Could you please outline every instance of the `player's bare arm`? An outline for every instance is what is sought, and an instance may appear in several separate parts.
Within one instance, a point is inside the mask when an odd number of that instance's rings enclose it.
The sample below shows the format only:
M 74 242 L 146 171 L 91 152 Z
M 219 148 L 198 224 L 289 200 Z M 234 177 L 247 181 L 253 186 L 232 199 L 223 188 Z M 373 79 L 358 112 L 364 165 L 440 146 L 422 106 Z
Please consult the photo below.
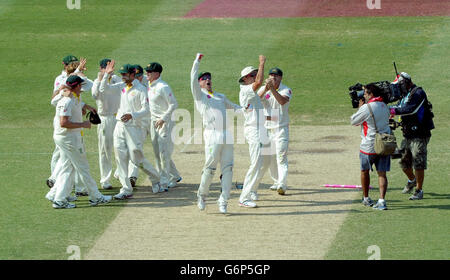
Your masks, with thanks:
M 280 105 L 283 105 L 289 102 L 289 98 L 281 95 L 279 93 L 276 89 L 274 83 L 273 79 L 269 78 L 269 81 L 267 85 L 269 86 L 269 90 L 270 90 L 274 97 Z
M 252 86 L 253 90 L 255 92 L 260 88 L 264 81 L 264 66 L 266 61 L 266 57 L 264 55 L 260 55 L 259 58 L 259 62 L 258 71 L 256 76 L 255 81 Z
M 60 126 L 64 128 L 72 129 L 77 128 L 91 128 L 91 124 L 90 121 L 86 121 L 79 123 L 72 122 L 70 121 L 68 116 L 61 116 L 60 119 Z

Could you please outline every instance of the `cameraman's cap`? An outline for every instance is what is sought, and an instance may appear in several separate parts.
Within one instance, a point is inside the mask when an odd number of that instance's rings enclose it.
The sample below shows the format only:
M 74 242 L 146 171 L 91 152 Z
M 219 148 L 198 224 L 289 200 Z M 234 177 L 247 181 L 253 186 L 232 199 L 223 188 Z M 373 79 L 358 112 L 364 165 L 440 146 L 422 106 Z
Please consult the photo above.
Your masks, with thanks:
M 63 63 L 66 65 L 70 64 L 72 62 L 78 61 L 78 58 L 72 55 L 68 55 L 63 58 Z
M 408 73 L 404 72 L 401 72 L 400 75 L 399 79 L 402 78 L 406 80 L 407 80 L 411 81 L 411 77 Z
M 253 72 L 257 71 L 259 70 L 251 66 L 248 66 L 244 68 L 241 72 L 241 76 L 238 81 L 241 85 L 243 82 L 243 78 L 247 76 L 248 75 Z
M 136 64 L 135 66 L 134 64 L 135 70 L 135 76 L 137 76 L 138 77 L 143 75 L 143 72 L 144 70 L 140 65 Z
M 150 72 L 156 72 L 161 73 L 163 71 L 163 67 L 157 62 L 151 62 L 150 65 L 149 63 L 145 69 L 145 71 Z
M 69 76 L 66 81 L 66 85 L 72 88 L 76 87 L 78 85 L 83 83 L 85 81 L 82 78 L 76 75 L 71 75 L 73 76 Z
M 272 74 L 277 75 L 282 77 L 283 75 L 283 74 L 282 70 L 276 67 L 275 68 L 271 68 L 269 71 L 269 75 Z
M 212 76 L 210 72 L 201 72 L 198 76 L 198 80 L 200 80 L 200 78 L 206 75 Z
M 119 73 L 124 74 L 128 73 L 132 74 L 130 73 L 135 73 L 135 69 L 133 65 L 129 64 L 127 64 L 123 65 L 119 70 Z
M 100 67 L 103 69 L 107 67 L 107 63 L 112 61 L 110 60 L 112 59 L 106 58 L 102 59 L 99 63 Z

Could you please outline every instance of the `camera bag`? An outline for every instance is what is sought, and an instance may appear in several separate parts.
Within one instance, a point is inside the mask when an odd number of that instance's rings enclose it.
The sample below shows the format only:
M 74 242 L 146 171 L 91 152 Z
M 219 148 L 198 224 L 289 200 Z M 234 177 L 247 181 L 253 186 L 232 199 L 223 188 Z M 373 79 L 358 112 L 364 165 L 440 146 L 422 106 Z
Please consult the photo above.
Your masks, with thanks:
M 371 115 L 374 121 L 375 129 L 376 131 L 374 148 L 377 155 L 381 155 L 384 156 L 388 155 L 392 155 L 397 147 L 396 137 L 392 134 L 386 133 L 379 133 L 379 132 L 376 125 L 376 121 L 372 110 L 370 104 L 367 104 Z

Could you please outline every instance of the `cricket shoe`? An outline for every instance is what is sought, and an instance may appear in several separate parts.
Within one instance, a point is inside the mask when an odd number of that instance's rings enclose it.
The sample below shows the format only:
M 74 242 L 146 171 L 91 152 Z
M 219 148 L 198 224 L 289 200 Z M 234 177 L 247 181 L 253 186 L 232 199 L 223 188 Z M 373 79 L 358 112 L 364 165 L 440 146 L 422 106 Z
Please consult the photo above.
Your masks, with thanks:
M 373 209 L 380 210 L 387 210 L 386 202 L 384 201 L 382 202 L 378 201 L 373 207 Z
M 227 212 L 227 203 L 225 202 L 226 203 L 222 202 L 218 202 L 219 208 L 219 212 L 223 214 L 226 214 Z
M 102 195 L 101 197 L 95 200 L 89 200 L 89 202 L 91 206 L 96 206 L 100 204 L 104 204 L 108 203 L 112 200 L 112 196 L 108 195 Z
M 77 201 L 78 197 L 77 199 L 77 196 L 70 195 L 66 198 L 68 202 L 72 202 Z
M 132 197 L 134 195 L 131 193 L 119 192 L 118 194 L 114 195 L 114 199 L 119 200 L 124 200 Z
M 415 178 L 414 181 L 410 182 L 409 179 L 406 185 L 402 191 L 403 194 L 408 194 L 412 192 L 410 191 L 412 191 L 415 186 L 416 188 L 417 182 Z
M 278 191 L 277 190 L 278 187 L 276 185 L 272 185 L 270 188 L 270 190 L 274 191 Z
M 132 188 L 135 188 L 136 187 L 136 183 L 137 179 L 136 177 L 130 177 L 130 179 L 129 177 Z
M 220 213 L 225 214 L 227 213 L 227 204 L 222 204 L 220 205 L 219 206 L 219 211 Z
M 178 185 L 176 184 L 179 183 L 182 179 L 182 177 L 179 177 L 177 180 L 173 181 L 172 181 L 168 184 L 168 188 L 172 188 Z
M 168 192 L 169 188 L 168 190 L 168 186 L 160 184 L 159 190 L 160 194 L 162 192 Z
M 160 189 L 160 184 L 159 182 L 155 184 L 152 184 L 152 192 L 154 193 L 158 193 Z
M 205 210 L 206 207 L 205 200 L 203 197 L 199 196 L 198 199 L 197 204 L 198 208 L 202 211 Z
M 250 193 L 250 197 L 252 201 L 257 201 L 259 200 L 259 196 L 257 192 L 251 191 Z
M 50 179 L 48 179 L 47 178 L 46 183 L 49 188 L 52 188 L 54 185 L 55 181 Z
M 418 190 L 416 189 L 413 195 L 409 197 L 409 200 L 419 200 L 423 199 L 423 190 Z
M 101 187 L 105 190 L 109 190 L 113 188 L 112 185 L 108 184 L 109 185 L 104 185 Z
M 68 202 L 66 201 L 54 201 L 52 205 L 53 208 L 56 209 L 69 209 L 76 208 L 76 205 Z
M 282 186 L 278 186 L 277 189 L 278 194 L 281 195 L 285 195 L 286 191 L 286 187 Z
M 253 208 L 257 207 L 256 203 L 250 200 L 246 200 L 244 201 L 239 203 L 239 206 L 249 208 Z
M 368 206 L 371 207 L 375 204 L 373 200 L 372 200 L 369 196 L 367 200 L 363 198 L 362 203 L 364 206 Z
M 76 192 L 75 194 L 77 197 L 82 196 L 88 196 L 89 195 L 88 192 Z

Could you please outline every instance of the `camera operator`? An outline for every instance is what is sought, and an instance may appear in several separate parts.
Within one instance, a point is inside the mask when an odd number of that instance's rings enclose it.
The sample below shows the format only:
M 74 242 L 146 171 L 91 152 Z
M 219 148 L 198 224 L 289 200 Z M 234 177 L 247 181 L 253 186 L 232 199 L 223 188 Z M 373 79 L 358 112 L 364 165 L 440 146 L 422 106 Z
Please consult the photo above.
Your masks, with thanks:
M 402 130 L 404 138 L 401 144 L 401 150 L 402 156 L 400 162 L 401 167 L 408 178 L 408 181 L 402 193 L 410 193 L 415 186 L 416 188 L 414 194 L 408 199 L 413 200 L 419 200 L 423 198 L 423 192 L 424 170 L 427 169 L 427 145 L 431 136 L 430 130 L 434 129 L 433 114 L 431 110 L 431 105 L 428 101 L 427 96 L 423 89 L 417 86 L 413 83 L 409 74 L 402 72 L 399 76 L 398 81 L 402 94 L 402 98 L 397 105 L 391 106 L 390 111 L 391 115 L 401 115 Z
M 385 172 L 390 171 L 390 155 L 385 156 L 377 155 L 374 148 L 376 131 L 375 126 L 375 119 L 377 128 L 380 133 L 390 133 L 389 120 L 389 109 L 383 101 L 380 88 L 372 83 L 365 86 L 364 93 L 364 100 L 360 99 L 359 104 L 359 108 L 357 112 L 351 116 L 351 124 L 356 126 L 361 125 L 361 136 L 362 140 L 360 146 L 360 155 L 359 153 L 361 172 L 361 183 L 364 197 L 362 203 L 365 206 L 373 206 L 374 209 L 383 210 L 387 210 L 385 195 L 387 190 L 388 182 Z M 374 207 L 374 202 L 370 199 L 369 194 L 370 175 L 369 170 L 373 172 L 372 165 L 375 164 L 377 170 L 380 193 L 380 198 Z M 370 112 L 369 105 L 373 113 L 373 118 Z

